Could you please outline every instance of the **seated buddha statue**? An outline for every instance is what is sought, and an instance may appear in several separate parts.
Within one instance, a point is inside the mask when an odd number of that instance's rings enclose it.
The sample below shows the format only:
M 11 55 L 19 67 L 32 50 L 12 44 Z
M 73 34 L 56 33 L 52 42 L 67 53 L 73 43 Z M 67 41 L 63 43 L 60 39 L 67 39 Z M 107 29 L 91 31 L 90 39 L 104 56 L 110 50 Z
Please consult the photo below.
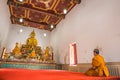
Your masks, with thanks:
M 43 59 L 46 61 L 49 57 L 49 47 L 46 47 L 45 52 L 43 56 Z
M 13 49 L 13 53 L 16 54 L 20 54 L 20 49 L 18 45 L 20 45 L 16 42 L 15 48 Z
M 46 47 L 44 55 L 45 54 L 47 57 L 49 54 L 49 47 Z
M 37 44 L 37 39 L 35 38 L 35 34 L 34 29 L 31 33 L 29 38 L 27 39 L 26 44 L 30 46 L 37 46 L 38 42 Z
M 35 50 L 33 50 L 30 55 L 31 58 L 35 58 L 36 56 Z
M 32 48 L 31 52 L 28 54 L 27 59 L 31 58 L 35 58 L 36 56 L 36 54 L 34 48 Z

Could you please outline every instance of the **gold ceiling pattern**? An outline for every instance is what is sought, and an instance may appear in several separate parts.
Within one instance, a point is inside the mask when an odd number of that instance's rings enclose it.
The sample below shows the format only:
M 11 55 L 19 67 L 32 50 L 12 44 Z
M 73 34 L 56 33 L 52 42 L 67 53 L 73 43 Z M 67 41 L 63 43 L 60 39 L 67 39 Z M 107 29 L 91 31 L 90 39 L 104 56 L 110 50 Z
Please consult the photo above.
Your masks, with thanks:
M 67 14 L 76 4 L 78 4 L 82 1 L 80 0 L 8 0 L 7 4 L 9 5 L 10 13 L 11 17 L 10 17 L 12 24 L 17 24 L 22 25 L 28 27 L 32 27 L 41 29 L 46 30 L 52 31 L 61 20 L 64 19 L 66 14 L 63 13 L 64 8 L 65 9 L 67 10 Z M 52 28 L 49 26 L 53 25 L 54 27 Z M 20 19 L 23 19 L 21 22 Z

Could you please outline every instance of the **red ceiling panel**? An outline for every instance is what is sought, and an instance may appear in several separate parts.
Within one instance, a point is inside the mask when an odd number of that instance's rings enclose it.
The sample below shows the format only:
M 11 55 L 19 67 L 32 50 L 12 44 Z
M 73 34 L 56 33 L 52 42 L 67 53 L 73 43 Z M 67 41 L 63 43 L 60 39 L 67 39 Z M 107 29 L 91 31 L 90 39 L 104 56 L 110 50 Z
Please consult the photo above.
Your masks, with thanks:
M 45 19 L 47 15 L 40 12 L 37 12 L 30 10 L 28 12 L 28 18 L 33 21 L 39 22 L 43 22 Z
M 25 9 L 20 7 L 16 7 L 11 5 L 10 7 L 11 11 L 11 14 L 15 16 L 15 17 L 19 17 L 24 18 L 26 17 L 26 10 Z
M 22 0 L 24 1 L 16 0 L 8 0 L 8 2 L 7 2 L 9 6 L 10 10 L 11 18 L 12 23 L 14 24 L 18 24 L 23 25 L 28 27 L 32 27 L 44 30 L 48 30 L 50 31 L 54 29 L 60 21 L 64 18 L 66 14 L 63 14 L 63 10 L 66 9 L 68 13 L 78 2 L 82 1 L 80 0 Z M 50 25 L 54 25 L 55 26 L 54 28 L 50 28 Z M 18 19 L 23 18 L 23 22 L 18 21 L 20 20 Z

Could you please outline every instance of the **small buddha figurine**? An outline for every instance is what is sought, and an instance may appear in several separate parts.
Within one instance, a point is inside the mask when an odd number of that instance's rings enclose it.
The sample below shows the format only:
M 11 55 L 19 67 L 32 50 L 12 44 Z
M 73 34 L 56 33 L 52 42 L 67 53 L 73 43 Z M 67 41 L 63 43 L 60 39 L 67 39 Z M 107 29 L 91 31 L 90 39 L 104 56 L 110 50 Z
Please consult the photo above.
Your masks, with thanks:
M 43 56 L 43 60 L 46 61 L 49 59 L 49 47 L 46 47 L 45 52 Z
M 16 42 L 15 48 L 13 49 L 13 53 L 16 54 L 20 54 L 20 51 L 19 44 Z
M 37 39 L 35 38 L 35 34 L 34 30 L 33 30 L 30 35 L 30 38 L 27 39 L 26 44 L 30 46 L 35 46 L 33 47 L 37 46 L 38 42 L 37 44 Z
M 8 59 L 8 57 L 9 57 L 7 53 L 4 54 L 4 59 Z
M 44 55 L 47 56 L 49 55 L 49 47 L 46 47 L 46 49 Z
M 31 56 L 29 57 L 35 58 L 36 56 L 35 50 L 34 49 L 31 53 Z
M 29 54 L 27 57 L 28 58 L 35 58 L 36 56 L 36 54 L 34 48 L 33 49 Z

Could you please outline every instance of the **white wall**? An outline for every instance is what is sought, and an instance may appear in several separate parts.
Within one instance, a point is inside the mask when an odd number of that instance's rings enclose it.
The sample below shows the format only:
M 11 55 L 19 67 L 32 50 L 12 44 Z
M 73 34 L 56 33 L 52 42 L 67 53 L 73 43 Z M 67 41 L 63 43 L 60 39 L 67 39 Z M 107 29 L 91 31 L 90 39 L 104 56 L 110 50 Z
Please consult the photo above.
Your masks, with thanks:
M 7 0 L 0 0 L 0 54 L 1 54 L 3 47 L 6 46 L 6 41 L 8 33 L 10 28 L 10 24 L 11 22 L 10 21 L 9 8 L 7 4 Z
M 77 44 L 77 49 L 78 63 L 86 63 L 91 62 L 91 60 L 93 56 L 93 52 L 92 52 L 94 48 L 99 47 L 101 50 L 100 54 L 102 54 L 107 62 L 119 62 L 120 60 L 120 20 L 120 4 L 119 6 L 120 0 L 82 0 L 80 4 L 74 7 L 68 14 L 65 19 L 66 20 L 62 20 L 62 22 L 58 24 L 57 28 L 51 32 L 51 44 L 54 48 L 54 58 L 57 62 L 58 63 L 62 63 L 69 62 L 68 58 L 69 50 L 69 44 L 73 42 L 76 42 Z
M 50 46 L 50 31 L 42 30 L 35 28 L 28 27 L 24 27 L 20 25 L 12 24 L 12 26 L 10 30 L 10 34 L 8 36 L 8 40 L 6 48 L 7 48 L 7 52 L 12 51 L 15 46 L 16 41 L 17 42 L 22 44 L 26 44 L 27 37 L 28 39 L 30 37 L 30 33 L 34 30 L 36 35 L 35 37 L 38 41 L 38 46 L 41 46 L 43 50 L 44 48 L 45 50 L 46 46 Z M 47 35 L 45 38 L 43 34 L 46 33 Z M 20 29 L 24 30 L 22 31 L 24 32 L 20 32 Z

